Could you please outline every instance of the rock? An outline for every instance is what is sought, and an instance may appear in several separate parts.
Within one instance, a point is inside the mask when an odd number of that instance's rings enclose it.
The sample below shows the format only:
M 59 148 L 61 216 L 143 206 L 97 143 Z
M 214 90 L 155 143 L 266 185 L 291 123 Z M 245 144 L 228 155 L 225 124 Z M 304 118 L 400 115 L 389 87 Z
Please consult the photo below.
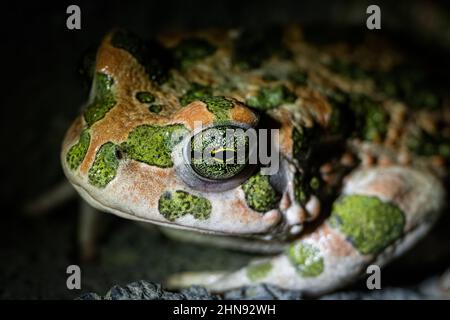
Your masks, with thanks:
M 83 300 L 173 300 L 215 300 L 222 299 L 222 296 L 212 294 L 205 288 L 197 286 L 193 286 L 180 290 L 180 292 L 172 292 L 164 290 L 161 285 L 143 280 L 141 280 L 122 286 L 113 286 L 103 298 L 95 293 L 89 293 L 81 295 L 78 299 Z M 262 284 L 228 291 L 223 294 L 223 298 L 229 300 L 297 300 L 301 298 L 301 293 L 297 291 L 284 290 L 274 286 Z
M 133 282 L 124 286 L 117 285 L 112 287 L 104 297 L 102 297 L 95 293 L 89 293 L 81 295 L 78 299 L 83 300 L 161 300 L 215 300 L 220 299 L 220 297 L 209 293 L 205 288 L 194 286 L 184 289 L 179 292 L 172 292 L 162 289 L 161 285 L 143 280 Z
M 95 293 L 86 293 L 77 298 L 76 300 L 102 300 L 102 297 Z

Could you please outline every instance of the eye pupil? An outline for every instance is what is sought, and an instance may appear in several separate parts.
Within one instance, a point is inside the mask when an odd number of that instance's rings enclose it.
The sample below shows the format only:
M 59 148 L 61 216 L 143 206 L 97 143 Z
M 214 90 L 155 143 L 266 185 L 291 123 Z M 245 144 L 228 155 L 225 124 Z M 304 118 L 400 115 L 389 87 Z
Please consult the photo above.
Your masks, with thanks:
M 237 159 L 235 150 L 230 148 L 224 148 L 220 149 L 212 150 L 211 155 L 215 161 L 223 163 L 227 163 L 231 164 L 233 163 L 237 163 Z
M 236 127 L 226 126 L 220 126 L 207 129 L 195 135 L 191 140 L 191 166 L 197 174 L 204 178 L 218 180 L 229 179 L 236 176 L 247 166 L 248 140 L 244 134 L 243 130 L 238 131 L 232 129 L 241 129 Z M 239 162 L 239 154 L 244 155 Z

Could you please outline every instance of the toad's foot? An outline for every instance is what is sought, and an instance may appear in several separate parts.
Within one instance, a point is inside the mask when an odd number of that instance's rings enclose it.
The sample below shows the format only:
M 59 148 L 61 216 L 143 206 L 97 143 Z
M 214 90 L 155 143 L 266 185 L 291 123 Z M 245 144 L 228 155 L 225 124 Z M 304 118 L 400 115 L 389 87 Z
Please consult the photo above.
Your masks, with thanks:
M 252 261 L 249 265 L 237 271 L 229 273 L 187 273 L 176 275 L 169 279 L 168 284 L 172 288 L 193 285 L 202 285 L 214 292 L 220 292 L 244 286 L 260 283 L 266 283 L 293 290 L 300 290 L 311 296 L 316 296 L 341 287 L 362 275 L 367 265 L 374 264 L 381 266 L 411 247 L 426 233 L 436 219 L 443 204 L 444 192 L 440 183 L 429 173 L 406 167 L 393 166 L 358 170 L 347 179 L 341 196 L 335 201 L 330 217 L 318 228 L 313 232 L 305 235 L 288 246 L 284 252 L 271 258 Z

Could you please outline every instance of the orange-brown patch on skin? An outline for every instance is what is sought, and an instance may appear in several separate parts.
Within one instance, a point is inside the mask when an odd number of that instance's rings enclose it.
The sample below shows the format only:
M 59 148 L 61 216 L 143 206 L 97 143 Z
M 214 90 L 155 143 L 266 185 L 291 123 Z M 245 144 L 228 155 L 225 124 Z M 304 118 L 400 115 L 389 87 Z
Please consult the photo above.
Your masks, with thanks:
M 254 127 L 257 123 L 258 119 L 257 115 L 248 108 L 243 105 L 239 103 L 235 102 L 234 108 L 232 108 L 230 113 L 231 117 L 232 120 L 237 122 L 246 124 L 250 126 L 250 127 Z
M 121 173 L 124 179 L 132 179 L 132 184 L 133 192 L 129 193 L 134 195 L 134 200 L 136 203 L 141 201 L 144 199 L 149 202 L 149 207 L 157 207 L 158 201 L 163 192 L 172 188 L 174 184 L 173 180 L 174 174 L 174 168 L 151 168 L 136 161 L 131 160 L 124 163 Z
M 315 242 L 323 244 L 325 248 L 324 251 L 326 250 L 329 254 L 338 257 L 345 257 L 357 254 L 357 253 L 353 246 L 347 241 L 345 237 L 336 230 L 333 229 L 324 223 L 313 233 L 307 236 Z
M 146 73 L 144 68 L 130 53 L 123 49 L 113 47 L 110 43 L 112 35 L 110 32 L 104 39 L 98 51 L 96 61 L 96 70 L 108 74 L 114 78 L 115 83 L 119 83 L 121 84 L 114 89 L 119 90 L 116 94 L 120 95 L 124 93 L 129 93 L 130 91 L 134 91 L 138 88 L 143 86 L 147 88 L 151 88 L 151 84 Z
M 205 71 L 202 67 L 202 65 L 195 65 L 191 67 L 190 66 L 188 74 L 186 76 L 187 80 L 188 78 L 190 83 L 198 83 L 204 85 L 210 86 L 217 82 L 214 74 Z M 205 58 L 206 61 L 209 58 Z
M 297 90 L 301 98 L 302 98 L 303 104 L 307 107 L 308 111 L 311 115 L 321 126 L 326 126 L 331 116 L 332 108 L 324 96 L 322 96 L 319 92 L 309 89 L 305 88 L 301 88 Z
M 250 221 L 254 221 L 254 215 L 253 217 L 254 212 L 248 207 L 244 200 L 238 197 L 236 200 L 232 201 L 231 206 L 233 208 L 233 212 L 231 213 L 232 217 L 234 217 L 240 221 L 247 224 L 252 222 Z
M 164 114 L 171 114 L 180 108 L 177 98 L 170 94 L 160 92 L 159 88 L 155 88 L 144 68 L 130 53 L 123 49 L 117 48 L 111 45 L 110 41 L 113 33 L 109 33 L 104 39 L 97 53 L 96 70 L 110 75 L 114 80 L 114 95 L 117 100 L 126 99 L 124 102 L 129 103 L 128 108 L 138 108 L 147 113 L 147 106 L 140 103 L 134 98 L 135 94 L 140 91 L 147 91 L 151 92 L 157 97 L 164 101 Z
M 172 123 L 183 123 L 189 118 L 174 119 L 170 120 L 170 115 L 174 114 L 180 106 L 168 98 L 164 107 L 164 111 L 161 115 L 155 114 L 149 112 L 147 106 L 140 103 L 134 98 L 135 93 L 139 91 L 152 91 L 153 87 L 144 69 L 131 54 L 124 50 L 113 47 L 110 43 L 112 32 L 106 36 L 101 45 L 97 55 L 96 70 L 106 73 L 114 79 L 113 87 L 116 104 L 106 114 L 104 118 L 94 123 L 91 127 L 91 142 L 85 158 L 80 167 L 80 171 L 85 174 L 94 160 L 96 153 L 100 146 L 109 141 L 116 143 L 121 143 L 126 139 L 130 131 L 137 126 L 145 124 L 163 126 Z
M 280 150 L 282 154 L 288 155 L 292 156 L 293 152 L 293 141 L 292 136 L 293 126 L 291 125 L 284 125 L 280 130 Z
M 409 200 L 404 197 L 409 195 L 408 190 L 409 187 L 404 179 L 397 175 L 392 175 L 390 176 L 384 176 L 384 178 L 374 179 L 370 184 L 365 187 L 365 192 L 372 194 L 380 194 L 385 198 L 390 199 L 391 202 L 396 203 L 402 206 L 402 204 L 408 204 Z M 408 211 L 404 210 L 406 212 Z
M 201 122 L 201 126 L 207 126 L 213 123 L 214 119 L 214 115 L 207 109 L 206 104 L 200 101 L 194 101 L 182 109 L 172 116 L 172 121 L 176 123 L 184 123 L 187 128 L 193 130 L 194 128 L 194 122 Z
M 107 114 L 104 118 L 92 125 L 91 136 L 91 143 L 85 158 L 80 168 L 81 173 L 86 173 L 94 159 L 97 151 L 100 146 L 109 141 L 116 143 L 120 143 L 127 139 L 129 132 L 135 127 L 143 124 L 158 125 L 167 125 L 167 118 L 156 116 L 139 108 L 135 108 L 131 107 L 132 102 L 119 99 L 122 103 L 118 102 Z
M 293 129 L 292 120 L 292 116 L 290 112 L 282 108 L 274 110 L 274 114 L 279 122 L 280 122 L 281 126 L 279 130 L 279 143 L 280 143 L 279 147 L 281 153 L 288 156 L 292 156 L 293 146 L 292 133 Z
M 259 220 L 263 220 L 265 225 L 271 226 L 277 223 L 280 219 L 280 215 L 276 214 L 262 213 L 257 212 L 248 207 L 244 199 L 238 196 L 237 195 L 236 200 L 231 200 L 230 207 L 234 208 L 230 214 L 230 218 L 240 222 L 244 224 L 253 224 L 251 223 L 257 224 Z

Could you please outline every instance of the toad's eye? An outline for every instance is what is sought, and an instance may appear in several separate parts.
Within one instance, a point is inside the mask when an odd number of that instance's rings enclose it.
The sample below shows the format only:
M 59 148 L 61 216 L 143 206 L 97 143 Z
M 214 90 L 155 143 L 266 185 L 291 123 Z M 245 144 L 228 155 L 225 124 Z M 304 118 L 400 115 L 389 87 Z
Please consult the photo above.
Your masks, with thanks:
M 247 166 L 249 157 L 249 140 L 243 129 L 230 126 L 217 126 L 201 131 L 192 137 L 190 143 L 190 161 L 192 169 L 202 178 L 210 180 L 224 180 L 232 178 L 239 175 Z

